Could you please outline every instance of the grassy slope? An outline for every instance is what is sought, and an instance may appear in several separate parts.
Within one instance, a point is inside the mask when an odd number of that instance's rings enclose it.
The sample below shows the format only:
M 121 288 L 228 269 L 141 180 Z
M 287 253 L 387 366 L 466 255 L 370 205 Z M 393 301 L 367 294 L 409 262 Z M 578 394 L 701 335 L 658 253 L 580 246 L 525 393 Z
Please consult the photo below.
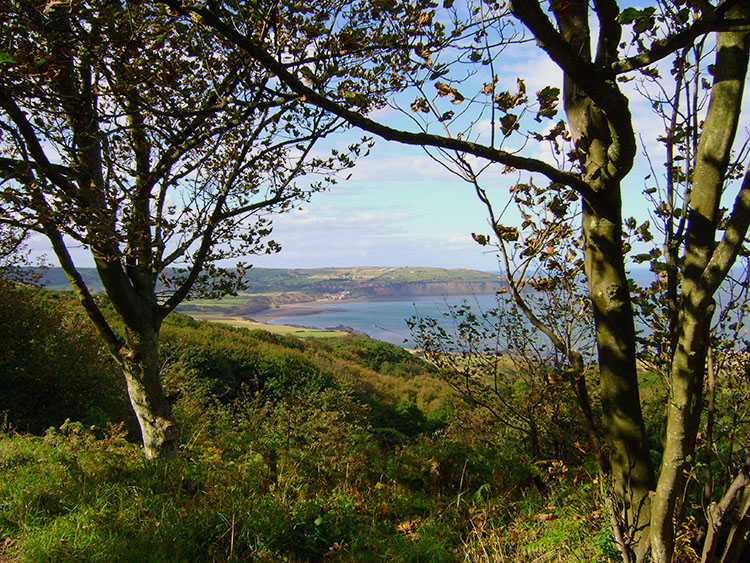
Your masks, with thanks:
M 343 331 L 296 327 L 294 326 L 266 324 L 252 321 L 244 318 L 232 316 L 224 316 L 218 315 L 214 318 L 209 315 L 207 316 L 202 316 L 201 320 L 217 323 L 239 328 L 246 328 L 252 330 L 265 330 L 273 334 L 286 335 L 302 338 L 320 338 L 343 337 L 349 333 Z
M 582 467 L 554 473 L 542 468 L 541 475 L 550 488 L 543 494 L 532 486 L 521 443 L 494 435 L 475 413 L 467 412 L 447 426 L 451 393 L 423 364 L 403 350 L 381 342 L 351 337 L 311 341 L 169 316 L 164 328 L 165 376 L 169 391 L 182 391 L 175 407 L 183 428 L 183 451 L 177 461 L 144 463 L 139 448 L 114 427 L 104 431 L 69 422 L 41 437 L 16 435 L 0 428 L 0 561 L 47 562 L 61 561 L 120 562 L 219 561 L 403 561 L 594 560 L 602 555 L 607 533 L 600 534 L 601 516 L 594 510 L 587 472 Z M 277 398 L 271 403 L 242 385 L 258 382 L 258 376 L 286 382 L 284 387 L 270 387 Z
M 414 267 L 360 267 L 356 268 L 329 268 L 307 269 L 253 269 L 248 272 L 247 278 L 253 284 L 278 286 L 289 289 L 302 289 L 313 283 L 332 280 L 350 280 L 354 282 L 376 281 L 406 282 L 459 281 L 496 282 L 501 278 L 494 274 L 474 270 L 460 269 L 449 269 Z
M 271 482 L 262 456 L 252 453 L 227 460 L 216 443 L 194 448 L 191 455 L 169 463 L 143 463 L 137 449 L 113 433 L 98 439 L 81 427 L 71 426 L 43 437 L 0 436 L 0 463 L 5 478 L 0 483 L 0 560 L 5 562 L 44 563 L 70 561 L 134 563 L 193 561 L 302 561 L 373 562 L 606 561 L 599 533 L 599 520 L 584 489 L 567 480 L 544 497 L 530 490 L 524 497 L 494 490 L 502 480 L 500 460 L 480 461 L 482 452 L 456 449 L 449 441 L 425 441 L 403 447 L 397 452 L 380 452 L 360 439 L 352 441 L 349 453 L 336 451 L 327 444 L 317 464 L 297 455 L 278 483 Z M 463 463 L 451 462 L 451 454 L 468 456 L 476 468 L 462 472 Z M 477 473 L 494 484 L 485 486 L 473 477 Z

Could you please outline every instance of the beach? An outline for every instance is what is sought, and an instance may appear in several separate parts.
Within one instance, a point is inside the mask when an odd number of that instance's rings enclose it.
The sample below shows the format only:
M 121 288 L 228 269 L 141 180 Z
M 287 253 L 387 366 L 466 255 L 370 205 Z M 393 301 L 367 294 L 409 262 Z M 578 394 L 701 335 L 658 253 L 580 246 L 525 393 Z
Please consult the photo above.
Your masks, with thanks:
M 331 305 L 339 304 L 352 301 L 325 299 L 321 300 L 289 304 L 284 304 L 261 311 L 255 312 L 247 317 L 259 323 L 268 323 L 274 319 L 286 316 L 303 316 L 312 315 L 325 312 L 332 310 Z

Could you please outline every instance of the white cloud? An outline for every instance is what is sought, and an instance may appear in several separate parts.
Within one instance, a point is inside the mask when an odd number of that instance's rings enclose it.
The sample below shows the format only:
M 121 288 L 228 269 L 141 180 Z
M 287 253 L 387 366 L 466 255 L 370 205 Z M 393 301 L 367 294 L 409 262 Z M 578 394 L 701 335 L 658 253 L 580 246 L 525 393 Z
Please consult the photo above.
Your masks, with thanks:
M 402 182 L 417 181 L 421 179 L 455 180 L 454 176 L 437 163 L 419 148 L 420 154 L 409 154 L 409 150 L 404 150 L 405 154 L 387 154 L 370 157 L 361 160 L 352 171 L 351 183 L 362 182 L 378 182 L 398 180 Z

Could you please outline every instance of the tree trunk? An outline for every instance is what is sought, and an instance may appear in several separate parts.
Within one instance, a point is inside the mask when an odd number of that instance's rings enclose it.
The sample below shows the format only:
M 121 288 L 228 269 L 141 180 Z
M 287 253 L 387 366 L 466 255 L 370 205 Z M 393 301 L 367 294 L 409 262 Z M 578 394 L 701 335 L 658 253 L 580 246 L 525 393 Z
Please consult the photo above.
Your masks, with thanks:
M 610 116 L 604 113 L 567 72 L 564 77 L 563 92 L 566 116 L 580 156 L 583 175 L 593 194 L 583 205 L 582 225 L 586 276 L 594 315 L 600 378 L 600 395 L 602 406 L 601 425 L 604 439 L 608 447 L 616 503 L 621 512 L 622 527 L 629 532 L 631 542 L 647 546 L 650 514 L 650 493 L 655 481 L 641 410 L 637 376 L 634 317 L 625 267 L 622 234 L 621 193 L 620 179 L 630 170 L 633 160 L 632 131 L 617 131 Z M 583 3 L 571 9 L 555 12 L 561 33 L 576 54 L 586 60 L 590 59 L 590 43 L 587 5 Z M 622 116 L 630 114 L 627 101 L 622 95 L 611 100 Z
M 159 328 L 152 330 L 143 330 L 129 335 L 128 344 L 120 353 L 120 359 L 127 385 L 130 401 L 138 420 L 141 429 L 145 455 L 148 459 L 159 458 L 174 458 L 177 454 L 179 428 L 173 418 L 171 404 L 164 394 L 160 379 L 159 352 Z
M 654 488 L 654 477 L 640 404 L 635 357 L 635 336 L 632 307 L 622 257 L 622 244 L 619 218 L 610 220 L 592 212 L 589 206 L 585 206 L 583 217 L 583 230 L 585 242 L 586 270 L 596 325 L 596 339 L 599 363 L 603 434 L 610 451 L 610 464 L 616 496 L 623 510 L 625 527 L 643 532 L 650 518 L 649 493 Z
M 721 563 L 737 563 L 741 561 L 746 549 L 750 535 L 750 492 L 745 486 L 741 498 L 738 513 L 735 517 L 735 521 L 730 531 L 722 557 Z
M 715 250 L 720 207 L 726 173 L 739 120 L 748 61 L 750 34 L 746 32 L 724 32 L 718 34 L 714 82 L 711 98 L 698 149 L 692 190 L 690 194 L 687 237 L 683 271 L 683 296 L 677 324 L 677 340 L 670 372 L 670 389 L 664 454 L 653 506 L 651 533 L 652 555 L 655 563 L 669 563 L 673 555 L 677 505 L 695 446 L 702 406 L 703 383 L 713 307 L 713 293 L 718 284 L 717 280 L 707 281 L 720 274 L 722 279 L 727 272 L 708 272 L 707 268 Z M 741 2 L 731 12 L 736 18 L 747 15 L 748 7 Z

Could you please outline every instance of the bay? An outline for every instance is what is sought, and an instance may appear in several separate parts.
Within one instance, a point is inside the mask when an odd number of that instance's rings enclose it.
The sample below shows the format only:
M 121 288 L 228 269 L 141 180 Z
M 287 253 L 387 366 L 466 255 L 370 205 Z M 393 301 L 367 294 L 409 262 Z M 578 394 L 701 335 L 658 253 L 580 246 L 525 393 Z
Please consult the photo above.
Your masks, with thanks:
M 270 324 L 277 324 L 327 329 L 343 326 L 366 334 L 370 337 L 408 348 L 415 347 L 406 320 L 414 316 L 436 318 L 446 329 L 450 321 L 442 317 L 451 306 L 468 302 L 476 312 L 485 311 L 497 307 L 497 298 L 495 294 L 480 295 L 425 296 L 386 300 L 327 302 L 323 304 L 304 304 L 305 314 L 280 315 L 265 321 Z M 643 287 L 653 279 L 653 274 L 644 268 L 630 272 L 630 276 Z M 640 319 L 636 319 L 636 331 L 647 334 L 651 331 Z M 717 300 L 720 304 L 728 298 L 727 290 L 723 286 L 717 295 Z M 731 317 L 736 317 L 740 314 L 735 311 Z M 748 332 L 746 328 L 742 336 L 747 336 Z M 738 343 L 742 345 L 742 337 Z
M 497 306 L 495 294 L 483 295 L 423 296 L 406 299 L 381 301 L 357 301 L 311 305 L 306 314 L 281 316 L 265 321 L 268 323 L 326 329 L 343 326 L 366 334 L 371 337 L 404 347 L 414 347 L 406 321 L 410 317 L 415 316 L 441 318 L 451 305 L 459 305 L 466 301 L 477 311 L 485 311 Z

